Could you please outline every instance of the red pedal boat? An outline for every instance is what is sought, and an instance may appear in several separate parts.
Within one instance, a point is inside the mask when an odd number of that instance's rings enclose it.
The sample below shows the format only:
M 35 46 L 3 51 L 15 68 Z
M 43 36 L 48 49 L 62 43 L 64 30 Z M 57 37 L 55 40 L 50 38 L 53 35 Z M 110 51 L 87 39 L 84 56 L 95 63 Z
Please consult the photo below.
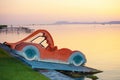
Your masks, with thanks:
M 34 32 L 27 37 L 23 39 L 22 40 L 15 43 L 13 43 L 5 42 L 6 45 L 13 49 L 17 51 L 17 54 L 23 57 L 28 60 L 44 61 L 56 63 L 71 64 L 75 65 L 76 66 L 80 66 L 85 64 L 86 63 L 86 59 L 83 53 L 79 51 L 73 51 L 67 48 L 58 49 L 56 45 L 55 47 L 54 44 L 52 37 L 48 31 L 44 30 L 40 30 L 42 29 L 38 30 Z

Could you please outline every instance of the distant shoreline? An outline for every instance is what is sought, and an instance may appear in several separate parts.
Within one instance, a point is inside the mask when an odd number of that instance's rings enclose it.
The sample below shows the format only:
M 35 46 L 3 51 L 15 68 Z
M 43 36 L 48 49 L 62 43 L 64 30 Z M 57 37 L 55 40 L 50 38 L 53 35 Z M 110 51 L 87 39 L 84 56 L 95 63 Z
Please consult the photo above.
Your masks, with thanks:
M 11 27 L 11 25 L 13 25 L 17 27 L 20 27 L 21 25 L 24 26 L 30 26 L 43 25 L 68 25 L 72 24 L 70 25 L 77 24 L 102 24 L 103 25 L 108 24 L 112 25 L 113 24 L 120 24 L 120 21 L 115 21 L 101 22 L 95 22 L 97 21 L 91 22 L 77 22 L 63 21 L 55 21 L 57 22 L 49 23 L 42 23 L 38 24 L 40 23 L 27 24 L 20 24 L 22 25 L 14 24 L 0 24 L 3 25 L 8 25 L 6 26 Z
M 102 25 L 107 24 L 120 24 L 120 21 L 115 21 L 103 22 L 74 22 L 62 21 L 58 21 L 52 24 L 104 24 Z

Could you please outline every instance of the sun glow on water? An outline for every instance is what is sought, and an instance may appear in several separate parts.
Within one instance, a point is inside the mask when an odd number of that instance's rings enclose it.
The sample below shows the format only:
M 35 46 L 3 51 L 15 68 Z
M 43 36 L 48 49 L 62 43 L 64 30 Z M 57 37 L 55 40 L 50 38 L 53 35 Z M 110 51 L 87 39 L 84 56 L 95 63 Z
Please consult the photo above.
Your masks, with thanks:
M 120 76 L 118 75 L 120 72 L 119 68 L 120 66 L 120 30 L 120 25 L 103 25 L 99 24 L 99 25 L 92 24 L 90 25 L 55 25 L 37 26 L 36 27 L 34 26 L 30 28 L 39 29 L 44 29 L 48 30 L 51 34 L 54 40 L 55 44 L 56 47 L 57 45 L 59 49 L 62 48 L 68 48 L 72 50 L 80 50 L 86 57 L 87 61 L 86 66 L 88 66 L 105 71 L 103 73 L 99 74 L 98 75 L 99 78 L 105 80 L 115 80 L 119 79 Z M 16 35 L 17 34 L 7 34 L 3 33 L 1 34 L 0 35 L 0 42 L 4 41 L 11 42 L 15 42 L 20 40 L 24 38 L 24 37 L 28 35 L 28 34 L 21 33 Z

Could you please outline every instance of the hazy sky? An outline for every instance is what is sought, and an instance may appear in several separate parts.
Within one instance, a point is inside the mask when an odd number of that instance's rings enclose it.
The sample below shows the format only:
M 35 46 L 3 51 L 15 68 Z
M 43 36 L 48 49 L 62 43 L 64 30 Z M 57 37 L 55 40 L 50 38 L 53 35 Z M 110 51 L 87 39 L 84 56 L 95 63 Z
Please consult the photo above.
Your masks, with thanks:
M 48 23 L 52 23 L 56 21 L 90 21 L 88 22 L 97 21 L 105 21 L 116 20 L 120 20 L 120 0 L 0 0 L 0 24 L 31 24 Z

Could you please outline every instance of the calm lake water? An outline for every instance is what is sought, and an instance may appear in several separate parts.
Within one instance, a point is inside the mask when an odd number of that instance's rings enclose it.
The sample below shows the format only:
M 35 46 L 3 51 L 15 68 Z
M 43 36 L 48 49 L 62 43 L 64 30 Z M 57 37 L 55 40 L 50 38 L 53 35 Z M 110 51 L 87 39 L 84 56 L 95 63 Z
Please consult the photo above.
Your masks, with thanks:
M 74 50 L 79 50 L 85 54 L 87 59 L 87 61 L 86 66 L 87 66 L 98 69 L 104 71 L 103 73 L 97 74 L 96 75 L 99 79 L 97 80 L 120 80 L 120 25 L 104 25 L 98 24 L 100 25 L 92 24 L 89 25 L 48 25 L 30 26 L 25 26 L 34 29 L 44 29 L 48 30 L 51 34 L 54 40 L 56 46 L 57 44 L 58 48 L 62 48 L 65 47 Z M 22 33 L 18 34 L 12 33 L 7 34 L 5 33 L 0 33 L 0 42 L 8 41 L 9 42 L 15 42 L 20 40 L 29 34 L 26 33 Z M 86 78 L 85 80 L 90 80 Z

